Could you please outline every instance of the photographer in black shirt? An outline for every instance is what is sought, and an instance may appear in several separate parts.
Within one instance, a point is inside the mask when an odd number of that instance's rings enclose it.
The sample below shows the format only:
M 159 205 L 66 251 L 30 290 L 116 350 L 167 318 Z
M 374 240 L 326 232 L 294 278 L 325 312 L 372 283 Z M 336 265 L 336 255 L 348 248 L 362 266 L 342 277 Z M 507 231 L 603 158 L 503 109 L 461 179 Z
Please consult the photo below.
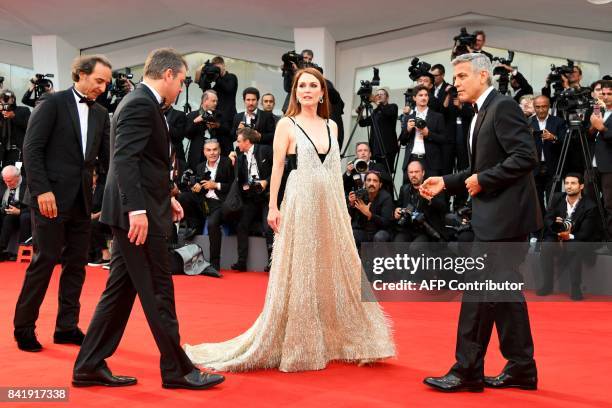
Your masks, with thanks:
M 236 98 L 238 87 L 238 80 L 236 75 L 227 71 L 224 59 L 220 56 L 216 56 L 211 61 L 204 64 L 196 74 L 195 81 L 200 87 L 204 91 L 211 89 L 216 92 L 218 99 L 218 105 L 217 109 L 222 120 L 221 124 L 226 128 L 231 128 L 232 121 L 236 113 Z
M 22 160 L 22 153 L 23 143 L 30 115 L 30 109 L 16 105 L 16 98 L 14 93 L 9 90 L 3 90 L 0 95 L 0 161 L 2 166 L 13 165 L 17 162 Z

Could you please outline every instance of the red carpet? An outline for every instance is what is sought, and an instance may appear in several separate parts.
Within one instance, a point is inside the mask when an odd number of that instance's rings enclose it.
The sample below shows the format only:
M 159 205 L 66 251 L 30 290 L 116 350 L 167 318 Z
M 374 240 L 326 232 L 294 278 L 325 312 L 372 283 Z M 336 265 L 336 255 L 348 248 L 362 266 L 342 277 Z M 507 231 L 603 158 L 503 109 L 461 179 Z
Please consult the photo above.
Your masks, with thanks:
M 399 358 L 373 367 L 361 367 L 345 364 L 333 364 L 323 371 L 288 374 L 275 371 L 264 371 L 242 374 L 228 374 L 225 383 L 214 389 L 200 392 L 165 390 L 161 388 L 158 366 L 158 353 L 139 305 L 135 307 L 119 350 L 108 363 L 115 373 L 138 376 L 137 386 L 117 389 L 99 387 L 82 389 L 70 388 L 70 403 L 39 403 L 38 406 L 110 407 L 114 408 L 147 406 L 202 407 L 477 407 L 517 406 L 522 407 L 610 407 L 612 394 L 608 379 L 612 357 L 612 303 L 596 302 L 574 303 L 541 303 L 529 303 L 540 379 L 540 390 L 535 392 L 512 390 L 487 390 L 479 394 L 441 394 L 427 388 L 422 382 L 423 376 L 444 374 L 453 360 L 458 303 L 385 303 L 384 307 L 394 320 Z M 176 301 L 183 341 L 193 343 L 224 340 L 242 332 L 256 319 L 263 302 L 268 275 L 261 273 L 226 273 L 223 279 L 181 276 L 175 278 Z M 0 386 L 26 386 L 69 387 L 73 362 L 78 351 L 75 346 L 56 345 L 52 343 L 57 297 L 58 270 L 54 276 L 41 311 L 37 332 L 44 349 L 42 353 L 26 353 L 18 350 L 12 338 L 12 317 L 26 264 L 4 263 L 0 265 L 2 280 L 0 291 L 1 326 L 0 331 Z M 82 298 L 81 328 L 86 328 L 106 280 L 107 270 L 89 267 Z M 487 374 L 496 374 L 503 365 L 494 334 L 487 358 Z M 1 406 L 37 406 L 33 404 L 5 404 Z

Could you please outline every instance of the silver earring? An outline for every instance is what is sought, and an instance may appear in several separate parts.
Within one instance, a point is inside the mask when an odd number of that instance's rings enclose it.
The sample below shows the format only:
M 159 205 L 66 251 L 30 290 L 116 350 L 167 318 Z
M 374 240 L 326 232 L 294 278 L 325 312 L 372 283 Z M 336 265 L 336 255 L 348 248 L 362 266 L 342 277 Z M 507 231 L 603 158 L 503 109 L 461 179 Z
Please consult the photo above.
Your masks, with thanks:
M 323 96 L 322 95 L 319 99 L 319 104 L 322 104 L 324 99 L 323 100 Z
M 296 98 L 296 100 L 297 104 L 301 104 L 300 100 L 298 99 L 300 98 Z

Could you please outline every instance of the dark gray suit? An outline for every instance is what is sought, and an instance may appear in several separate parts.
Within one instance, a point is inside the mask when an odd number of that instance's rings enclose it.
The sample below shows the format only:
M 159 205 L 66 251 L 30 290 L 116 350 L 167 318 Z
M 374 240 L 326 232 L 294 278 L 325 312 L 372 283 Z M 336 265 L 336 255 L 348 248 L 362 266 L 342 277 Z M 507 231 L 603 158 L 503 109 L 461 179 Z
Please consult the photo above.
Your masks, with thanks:
M 165 120 L 158 103 L 150 89 L 142 84 L 123 99 L 114 114 L 111 129 L 112 144 L 110 169 L 105 188 L 102 208 L 101 221 L 111 226 L 114 236 L 110 276 L 95 312 L 75 364 L 75 372 L 91 372 L 105 366 L 105 359 L 113 354 L 119 343 L 127 323 L 136 294 L 138 294 L 148 323 L 161 354 L 160 362 L 162 377 L 165 381 L 181 377 L 192 371 L 193 367 L 180 345 L 178 325 L 175 309 L 173 284 L 169 264 L 168 240 L 172 226 L 172 215 L 170 199 L 170 137 Z M 128 212 L 136 210 L 146 210 L 148 221 L 148 234 L 145 244 L 140 246 L 130 243 L 127 235 L 129 228 Z

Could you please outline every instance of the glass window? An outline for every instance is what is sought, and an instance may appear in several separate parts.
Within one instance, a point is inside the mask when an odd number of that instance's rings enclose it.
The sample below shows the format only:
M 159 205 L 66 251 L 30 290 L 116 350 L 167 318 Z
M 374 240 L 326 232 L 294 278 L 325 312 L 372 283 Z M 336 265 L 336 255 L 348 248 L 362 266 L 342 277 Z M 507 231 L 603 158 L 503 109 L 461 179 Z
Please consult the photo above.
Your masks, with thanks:
M 2 87 L 3 89 L 9 89 L 15 93 L 18 105 L 22 105 L 21 100 L 23 96 L 30 84 L 30 78 L 34 77 L 34 73 L 31 69 L 15 65 L 0 63 L 0 76 L 5 78 Z

